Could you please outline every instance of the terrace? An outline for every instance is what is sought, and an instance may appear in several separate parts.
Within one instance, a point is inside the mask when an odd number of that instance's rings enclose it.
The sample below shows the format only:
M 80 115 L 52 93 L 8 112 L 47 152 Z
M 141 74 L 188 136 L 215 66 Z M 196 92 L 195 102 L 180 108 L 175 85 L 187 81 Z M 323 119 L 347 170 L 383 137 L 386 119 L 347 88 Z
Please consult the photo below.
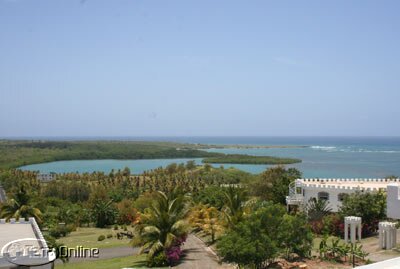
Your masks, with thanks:
M 32 264 L 30 259 L 34 257 L 36 265 L 37 264 L 49 262 L 48 247 L 38 226 L 34 218 L 29 218 L 29 221 L 22 220 L 18 221 L 11 219 L 9 223 L 4 219 L 0 219 L 0 269 L 19 268 L 16 264 Z M 32 239 L 25 242 L 16 242 L 17 247 L 24 246 L 20 249 L 12 248 L 7 248 L 8 244 L 14 241 L 24 239 Z M 36 266 L 34 268 L 42 269 L 51 268 L 51 264 L 46 264 L 48 265 Z M 26 243 L 29 243 L 29 249 L 25 249 Z M 10 260 L 17 261 L 15 264 L 10 262 Z M 42 253 L 39 255 L 34 249 L 35 249 Z M 30 268 L 28 265 L 23 268 Z M 15 260 L 14 257 L 18 257 Z
M 386 191 L 389 184 L 400 183 L 400 178 L 392 179 L 365 179 L 361 178 L 343 179 L 310 178 L 306 179 L 298 179 L 289 186 L 289 194 L 286 198 L 286 200 L 288 207 L 295 206 L 300 207 L 304 207 L 307 202 L 312 198 L 328 200 L 333 212 L 337 212 L 345 196 L 345 195 L 359 191 L 363 192 Z

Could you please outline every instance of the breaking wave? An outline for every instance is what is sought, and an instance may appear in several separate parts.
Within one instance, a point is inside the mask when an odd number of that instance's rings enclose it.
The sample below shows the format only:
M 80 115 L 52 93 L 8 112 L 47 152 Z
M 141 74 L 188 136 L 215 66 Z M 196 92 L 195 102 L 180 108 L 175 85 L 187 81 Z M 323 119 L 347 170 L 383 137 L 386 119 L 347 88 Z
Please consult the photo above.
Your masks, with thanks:
M 344 147 L 339 148 L 334 146 L 320 146 L 316 145 L 310 147 L 311 149 L 324 151 L 329 152 L 344 152 L 363 153 L 400 153 L 400 151 L 392 150 L 375 150 L 358 148 L 346 147 L 342 148 Z

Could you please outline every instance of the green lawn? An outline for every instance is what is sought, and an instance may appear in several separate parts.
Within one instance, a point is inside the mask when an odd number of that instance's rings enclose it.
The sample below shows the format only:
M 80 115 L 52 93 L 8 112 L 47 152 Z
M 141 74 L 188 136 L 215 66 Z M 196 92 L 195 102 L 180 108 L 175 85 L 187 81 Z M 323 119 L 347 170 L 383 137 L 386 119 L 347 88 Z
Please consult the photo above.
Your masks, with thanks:
M 88 261 L 75 263 L 56 264 L 55 268 L 58 269 L 107 269 L 111 268 L 115 269 L 122 268 L 147 268 L 145 265 L 146 259 L 146 255 L 138 255 L 134 256 L 130 256 L 118 258 L 106 259 L 99 260 L 93 261 Z
M 122 246 L 128 246 L 130 241 L 130 240 L 125 237 L 121 241 L 115 237 L 118 232 L 123 232 L 122 228 L 116 231 L 112 229 L 88 228 L 77 228 L 76 231 L 63 238 L 61 238 L 57 241 L 69 247 L 73 247 L 80 246 L 92 248 L 104 248 Z M 111 238 L 107 238 L 101 242 L 97 240 L 100 235 L 108 236 L 106 235 L 111 234 L 114 236 Z

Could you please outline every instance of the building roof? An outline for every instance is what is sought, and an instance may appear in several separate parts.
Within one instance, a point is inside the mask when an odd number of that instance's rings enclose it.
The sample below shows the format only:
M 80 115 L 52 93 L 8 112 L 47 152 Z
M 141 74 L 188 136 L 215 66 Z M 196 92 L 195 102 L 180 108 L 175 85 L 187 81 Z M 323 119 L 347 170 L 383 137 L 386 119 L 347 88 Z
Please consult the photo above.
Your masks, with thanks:
M 28 269 L 32 267 L 38 269 L 49 269 L 53 266 L 49 263 L 53 263 L 56 257 L 54 252 L 49 252 L 47 244 L 34 218 L 30 217 L 28 222 L 22 219 L 19 222 L 11 218 L 9 223 L 4 219 L 0 219 L 0 250 L 2 250 L 5 246 L 4 253 L 0 253 L 0 268 L 14 268 L 15 264 L 26 265 Z M 21 241 L 14 242 L 19 239 Z
M 400 182 L 400 179 L 340 179 L 313 179 L 309 178 L 307 179 L 298 179 L 295 183 L 308 187 L 330 188 L 341 189 L 366 189 L 373 190 L 386 189 L 388 184 L 396 183 Z
M 7 244 L 11 242 L 12 241 L 27 238 L 37 238 L 37 237 L 33 229 L 34 229 L 31 223 L 27 222 L 29 223 L 18 223 L 12 224 L 10 223 L 0 224 L 0 250 Z M 38 243 L 39 242 L 35 242 L 38 244 L 34 247 L 40 247 Z M 0 256 L 2 255 L 0 251 Z M 31 243 L 35 243 L 34 241 Z

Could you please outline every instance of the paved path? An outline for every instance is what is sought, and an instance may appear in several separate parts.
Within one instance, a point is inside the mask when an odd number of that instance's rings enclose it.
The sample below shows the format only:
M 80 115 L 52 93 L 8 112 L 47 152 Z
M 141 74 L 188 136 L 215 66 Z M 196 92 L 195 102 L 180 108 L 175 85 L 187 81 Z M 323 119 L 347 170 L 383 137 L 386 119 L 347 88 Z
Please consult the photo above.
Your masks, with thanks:
M 391 250 L 384 250 L 380 249 L 379 244 L 379 236 L 375 236 L 365 239 L 363 239 L 361 243 L 363 245 L 363 249 L 370 254 L 368 256 L 367 258 L 375 262 L 381 261 L 389 259 L 396 258 L 400 257 L 400 253 L 399 250 L 395 249 Z M 400 231 L 398 228 L 397 233 L 397 238 L 400 238 Z
M 227 269 L 233 268 L 232 266 L 225 264 L 220 265 L 218 262 L 218 258 L 212 250 L 204 244 L 205 243 L 193 235 L 189 235 L 184 245 L 183 250 L 185 254 L 181 263 L 173 268 L 186 269 Z
M 1 185 L 0 187 L 0 203 L 2 203 L 6 202 L 7 198 L 4 190 Z
M 193 235 L 189 235 L 183 247 L 184 255 L 182 262 L 178 265 L 173 268 L 180 269 L 231 269 L 235 267 L 227 264 L 219 264 L 218 259 L 216 255 L 210 248 L 205 245 L 203 241 Z M 73 263 L 85 261 L 90 261 L 113 258 L 122 257 L 133 255 L 139 253 L 139 248 L 134 248 L 127 246 L 122 247 L 102 248 L 100 251 L 99 258 L 70 258 L 69 263 Z M 56 263 L 61 263 L 61 261 L 57 259 Z
M 139 248 L 134 248 L 127 246 L 123 246 L 121 247 L 117 247 L 103 248 L 99 249 L 99 257 L 97 258 L 78 258 L 72 257 L 69 259 L 69 263 L 73 263 L 87 261 L 94 261 L 98 260 L 115 258 L 128 256 L 136 254 L 140 253 L 139 252 Z M 57 263 L 61 263 L 61 261 L 57 259 Z

